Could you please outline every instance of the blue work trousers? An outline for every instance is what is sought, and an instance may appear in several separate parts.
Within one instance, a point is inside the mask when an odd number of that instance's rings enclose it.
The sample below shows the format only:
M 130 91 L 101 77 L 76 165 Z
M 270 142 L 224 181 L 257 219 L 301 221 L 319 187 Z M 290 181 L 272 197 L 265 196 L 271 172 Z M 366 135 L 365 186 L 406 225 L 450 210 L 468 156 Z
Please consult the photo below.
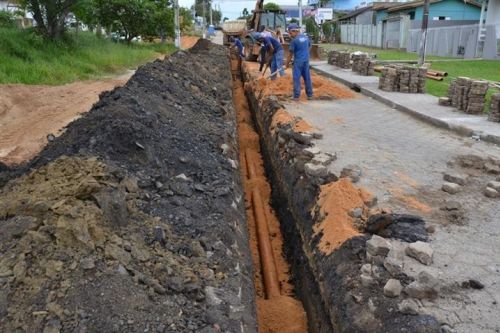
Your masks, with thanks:
M 309 97 L 313 97 L 313 92 L 312 83 L 310 74 L 309 61 L 304 62 L 300 62 L 294 61 L 293 68 L 293 98 L 299 98 L 301 93 L 301 77 L 304 79 L 306 94 Z
M 275 73 L 279 68 L 279 72 L 280 76 L 284 76 L 285 72 L 283 67 L 284 59 L 284 50 L 282 49 L 275 52 L 272 57 L 271 66 L 271 73 Z M 271 78 L 272 80 L 276 79 L 276 74 L 273 74 Z

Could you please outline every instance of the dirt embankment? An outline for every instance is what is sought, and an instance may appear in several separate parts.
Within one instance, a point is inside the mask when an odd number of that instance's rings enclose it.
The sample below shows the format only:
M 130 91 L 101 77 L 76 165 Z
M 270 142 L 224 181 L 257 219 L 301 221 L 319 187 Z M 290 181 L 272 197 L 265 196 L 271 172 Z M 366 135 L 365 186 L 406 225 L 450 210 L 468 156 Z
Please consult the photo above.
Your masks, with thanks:
M 125 84 L 132 74 L 128 73 L 115 78 L 109 79 L 85 81 L 68 84 L 61 86 L 19 85 L 2 85 L 0 89 L 0 162 L 11 166 L 23 163 L 31 159 L 42 150 L 47 143 L 47 135 L 52 134 L 56 136 L 60 135 L 63 127 L 77 118 L 83 113 L 88 111 L 94 103 L 98 101 L 100 93 Z
M 15 170 L 0 170 L 2 178 L 11 180 L 0 191 L 0 329 L 7 332 L 193 332 L 256 331 L 252 270 L 244 213 L 243 193 L 237 168 L 236 122 L 232 105 L 231 78 L 225 49 L 201 40 L 189 52 L 178 52 L 165 60 L 159 60 L 141 67 L 125 86 L 103 94 L 91 111 L 71 123 L 63 134 L 47 145 L 41 153 L 24 168 Z

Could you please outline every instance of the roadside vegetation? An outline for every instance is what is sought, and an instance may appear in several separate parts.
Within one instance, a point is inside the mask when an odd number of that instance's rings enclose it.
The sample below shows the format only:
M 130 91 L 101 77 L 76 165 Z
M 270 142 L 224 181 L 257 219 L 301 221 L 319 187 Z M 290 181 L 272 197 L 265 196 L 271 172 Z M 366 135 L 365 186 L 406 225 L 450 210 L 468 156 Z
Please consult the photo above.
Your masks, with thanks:
M 450 83 L 453 79 L 462 76 L 473 78 L 479 80 L 486 80 L 500 82 L 500 62 L 493 60 L 466 60 L 454 58 L 449 58 L 433 56 L 429 56 L 425 59 L 431 62 L 431 69 L 442 71 L 446 71 L 448 75 L 443 81 L 427 80 L 427 92 L 435 96 L 445 96 Z M 378 55 L 376 59 L 383 60 L 418 60 L 418 55 L 415 53 L 409 53 L 397 50 L 392 50 L 364 47 L 355 45 L 339 44 L 324 44 L 321 46 L 328 50 L 341 50 L 360 51 Z M 489 101 L 489 97 L 492 92 L 491 88 L 486 99 Z
M 21 30 L 14 28 L 0 28 L 0 79 L 0 83 L 45 84 L 53 85 L 62 84 L 78 80 L 84 80 L 121 72 L 151 60 L 160 55 L 172 52 L 176 48 L 171 44 L 150 43 L 132 44 L 116 43 L 107 38 L 99 37 L 89 32 L 67 33 L 63 39 L 57 40 L 51 40 L 36 34 L 31 30 Z
M 169 0 L 18 0 L 17 11 L 0 11 L 0 83 L 43 84 L 57 85 L 77 80 L 83 80 L 123 72 L 164 54 L 170 53 L 175 49 L 171 42 L 174 37 L 174 12 L 173 3 Z M 181 31 L 186 32 L 192 29 L 193 22 L 191 10 L 180 7 Z M 25 12 L 31 12 L 34 20 L 34 27 L 23 29 L 26 25 Z

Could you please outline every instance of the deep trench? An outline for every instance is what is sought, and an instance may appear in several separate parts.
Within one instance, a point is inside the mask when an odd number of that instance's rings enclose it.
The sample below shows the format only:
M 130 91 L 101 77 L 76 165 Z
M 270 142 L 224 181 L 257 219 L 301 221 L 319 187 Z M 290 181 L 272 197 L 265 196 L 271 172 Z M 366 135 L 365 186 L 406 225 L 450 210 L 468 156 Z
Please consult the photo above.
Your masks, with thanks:
M 264 140 L 263 129 L 259 124 L 256 114 L 258 104 L 250 100 L 249 95 L 245 94 L 243 98 L 251 117 L 250 124 L 258 137 L 258 142 L 264 175 L 271 190 L 269 198 L 269 203 L 277 218 L 281 235 L 283 242 L 281 250 L 284 257 L 290 268 L 289 272 L 290 284 L 293 289 L 290 296 L 299 300 L 307 318 L 307 327 L 300 328 L 287 326 L 290 316 L 275 318 L 282 313 L 275 313 L 276 307 L 282 307 L 276 299 L 265 300 L 263 305 L 262 297 L 259 293 L 259 282 L 255 280 L 256 284 L 259 332 L 303 332 L 320 333 L 334 332 L 328 315 L 322 300 L 319 287 L 312 272 L 306 255 L 303 249 L 302 239 L 296 223 L 289 207 L 289 203 L 284 193 L 285 189 L 279 188 L 278 175 L 281 171 L 271 165 L 270 153 Z M 241 66 L 236 66 L 233 59 L 232 63 L 233 83 L 233 93 L 238 89 L 242 89 L 244 83 Z M 245 191 L 249 191 L 246 179 L 248 154 L 244 151 L 240 153 L 240 167 Z M 240 119 L 238 119 L 238 128 L 240 139 L 240 150 L 246 150 L 241 138 L 242 134 Z M 254 261 L 254 267 L 257 278 L 261 276 L 259 263 Z M 239 104 L 235 96 L 235 109 L 237 113 L 241 112 Z M 268 308 L 265 303 L 269 302 L 277 303 Z M 250 248 L 254 251 L 259 251 L 251 244 Z M 247 203 L 247 218 L 249 207 Z M 249 228 L 254 227 L 249 222 Z M 271 312 L 266 315 L 261 312 Z M 253 256 L 260 256 L 254 252 Z M 281 255 L 274 253 L 275 257 Z M 267 323 L 270 319 L 273 323 Z M 251 235 L 253 230 L 249 230 Z

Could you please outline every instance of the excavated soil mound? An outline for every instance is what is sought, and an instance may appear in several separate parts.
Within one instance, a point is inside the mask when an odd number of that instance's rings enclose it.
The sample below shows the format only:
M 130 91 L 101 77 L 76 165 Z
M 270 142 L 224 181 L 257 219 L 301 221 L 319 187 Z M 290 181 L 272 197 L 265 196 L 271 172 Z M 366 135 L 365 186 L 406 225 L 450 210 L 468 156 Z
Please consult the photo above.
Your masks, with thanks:
M 231 78 L 225 49 L 201 39 L 189 52 L 178 52 L 165 60 L 159 60 L 141 67 L 125 86 L 103 94 L 88 114 L 70 124 L 64 134 L 54 140 L 26 168 L 13 170 L 0 166 L 0 242 L 0 332 L 188 332 L 255 331 L 252 277 L 240 180 L 236 163 L 237 156 L 234 111 L 232 107 Z

